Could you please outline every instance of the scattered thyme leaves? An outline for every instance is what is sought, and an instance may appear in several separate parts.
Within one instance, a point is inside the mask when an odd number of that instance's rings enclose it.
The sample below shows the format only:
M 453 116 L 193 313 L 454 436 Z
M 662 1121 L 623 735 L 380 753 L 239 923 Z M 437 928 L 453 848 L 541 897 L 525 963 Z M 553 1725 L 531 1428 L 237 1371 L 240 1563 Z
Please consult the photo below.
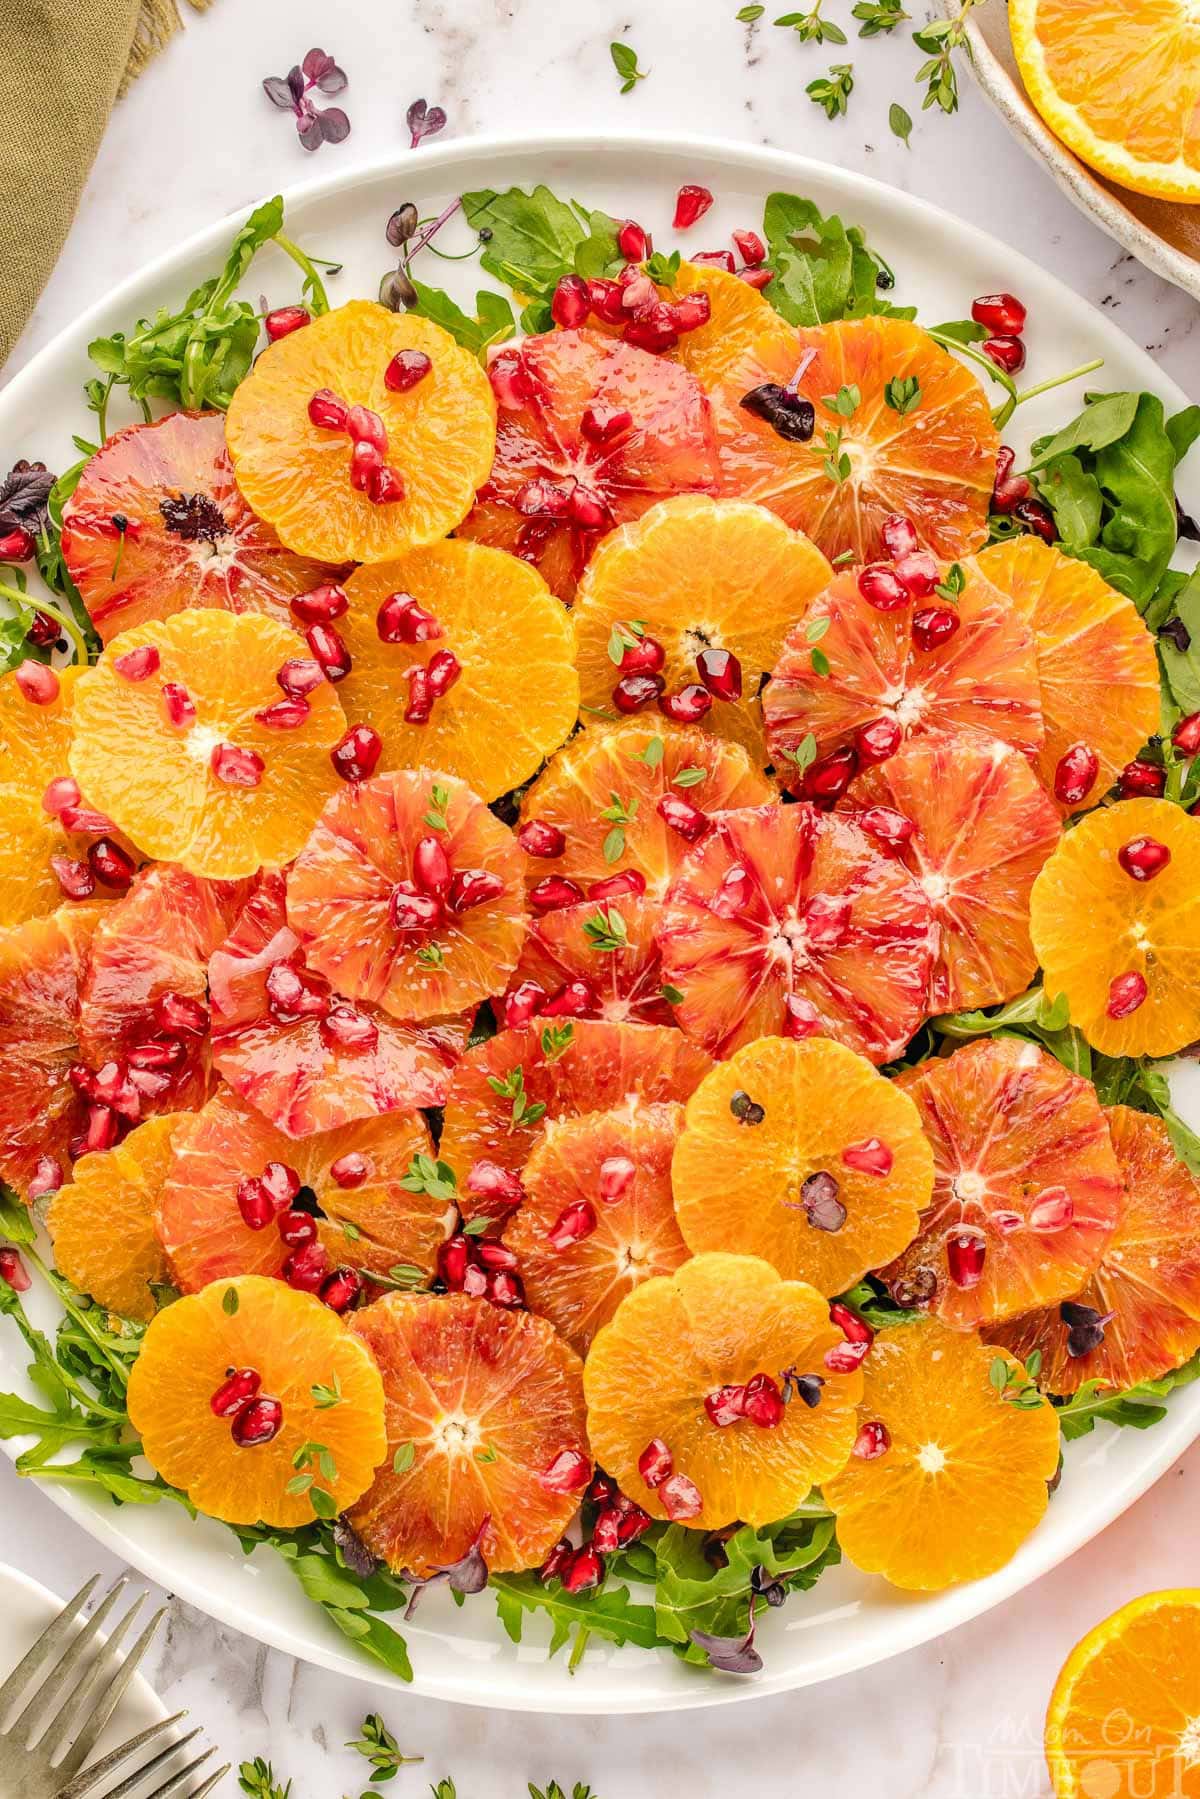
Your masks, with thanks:
M 784 14 L 774 21 L 775 27 L 788 28 L 794 31 L 800 42 L 831 43 L 844 46 L 848 40 L 845 32 L 839 25 L 822 17 L 821 12 L 822 0 L 817 0 L 809 12 L 792 12 Z
M 450 1201 L 457 1197 L 456 1175 L 450 1165 L 419 1152 L 412 1158 L 407 1173 L 399 1183 L 402 1188 L 413 1193 L 424 1193 L 434 1198 Z
M 395 1777 L 402 1766 L 421 1763 L 425 1757 L 418 1755 L 406 1755 L 401 1751 L 396 1738 L 388 1729 L 378 1713 L 369 1713 L 362 1721 L 359 1738 L 348 1741 L 345 1747 L 358 1753 L 370 1763 L 372 1770 L 369 1779 L 373 1785 L 381 1785 Z
M 831 65 L 827 77 L 818 78 L 807 84 L 805 91 L 812 103 L 822 108 L 830 120 L 846 113 L 854 86 L 853 64 Z
M 639 69 L 637 52 L 629 45 L 619 41 L 615 41 L 610 44 L 610 56 L 620 82 L 620 93 L 626 94 L 632 91 L 640 81 L 646 79 L 649 72 Z

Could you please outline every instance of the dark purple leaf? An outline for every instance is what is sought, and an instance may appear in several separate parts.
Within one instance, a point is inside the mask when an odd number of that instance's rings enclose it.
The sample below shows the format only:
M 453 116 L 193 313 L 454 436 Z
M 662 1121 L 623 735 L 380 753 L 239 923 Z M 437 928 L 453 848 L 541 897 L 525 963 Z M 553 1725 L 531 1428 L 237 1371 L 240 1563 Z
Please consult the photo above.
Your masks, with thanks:
M 46 502 L 57 477 L 40 462 L 30 462 L 23 459 L 16 463 L 0 485 L 0 531 L 7 533 L 20 527 L 36 535 L 46 523 Z
M 341 143 L 349 134 L 351 128 L 349 118 L 341 108 L 329 108 L 317 113 L 323 140 L 330 143 Z
M 690 1633 L 691 1641 L 704 1651 L 712 1668 L 736 1674 L 757 1674 L 764 1666 L 761 1656 L 754 1647 L 755 1623 L 752 1618 L 749 1630 L 745 1638 L 723 1637 L 695 1630 Z
M 483 1518 L 475 1540 L 464 1556 L 454 1563 L 438 1569 L 430 1576 L 420 1579 L 407 1574 L 401 1576 L 414 1587 L 404 1614 L 406 1619 L 411 1618 L 421 1596 L 427 1587 L 445 1581 L 455 1593 L 466 1595 L 478 1593 L 486 1586 L 489 1574 L 488 1567 L 480 1546 L 483 1537 L 491 1522 L 490 1513 Z
M 344 71 L 335 63 L 331 61 L 329 66 L 321 76 L 316 84 L 320 92 L 326 95 L 332 96 L 344 91 L 348 83 L 348 79 Z
M 423 139 L 440 131 L 445 127 L 447 120 L 444 110 L 440 107 L 429 108 L 424 98 L 419 98 L 409 106 L 406 116 L 406 122 L 411 136 L 411 147 L 417 147 Z
M 412 202 L 404 202 L 389 218 L 386 228 L 387 241 L 395 248 L 399 248 L 413 235 L 419 221 L 418 210 Z
M 403 269 L 397 268 L 384 276 L 381 282 L 379 296 L 381 304 L 395 312 L 414 306 L 418 298 L 414 285 Z
M 325 140 L 320 117 L 313 110 L 309 109 L 297 115 L 297 130 L 301 143 L 307 151 L 316 151 Z
M 293 110 L 294 101 L 291 89 L 286 79 L 273 76 L 264 79 L 262 83 L 263 90 L 275 106 L 285 110 Z
M 379 1563 L 343 1514 L 336 1520 L 332 1528 L 333 1539 L 348 1569 L 363 1579 L 368 1578 L 378 1570 Z
M 309 83 L 317 83 L 328 68 L 334 66 L 333 58 L 322 49 L 316 47 L 309 50 L 303 59 L 302 71 Z
M 299 103 L 304 96 L 306 84 L 302 70 L 298 65 L 294 65 L 289 71 L 287 78 L 287 82 L 294 102 Z

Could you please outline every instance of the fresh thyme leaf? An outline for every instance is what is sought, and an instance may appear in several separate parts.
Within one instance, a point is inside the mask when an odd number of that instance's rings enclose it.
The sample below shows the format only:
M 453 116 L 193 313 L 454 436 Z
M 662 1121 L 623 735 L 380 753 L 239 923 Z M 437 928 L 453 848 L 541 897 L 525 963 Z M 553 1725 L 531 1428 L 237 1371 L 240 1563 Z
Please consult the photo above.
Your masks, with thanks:
M 936 585 L 935 592 L 953 606 L 957 606 L 958 600 L 966 587 L 966 574 L 961 564 L 955 562 L 950 566 L 942 580 Z
M 450 1165 L 419 1152 L 412 1158 L 407 1173 L 399 1183 L 401 1187 L 410 1192 L 427 1194 L 435 1199 L 454 1200 L 457 1195 L 456 1175 Z
M 638 82 L 646 79 L 648 71 L 639 70 L 637 52 L 630 46 L 622 42 L 612 42 L 610 46 L 610 54 L 614 67 L 621 82 L 620 93 L 625 94 L 631 92 Z
M 982 0 L 963 0 L 954 18 L 937 20 L 913 32 L 912 39 L 916 47 L 925 53 L 928 59 L 916 72 L 914 79 L 926 88 L 922 109 L 937 107 L 946 114 L 957 112 L 959 101 L 957 76 L 953 60 L 955 53 L 969 47 L 967 24 L 970 13 Z
M 681 264 L 681 253 L 677 249 L 668 255 L 658 251 L 653 252 L 646 263 L 646 273 L 656 285 L 673 288 L 676 282 Z
M 812 645 L 819 642 L 828 634 L 832 621 L 831 617 L 826 614 L 813 618 L 806 624 L 804 632 L 805 640 Z
M 683 1003 L 684 995 L 682 991 L 675 986 L 665 982 L 660 989 L 662 997 L 669 1005 L 676 1006 Z
M 708 770 L 698 767 L 685 767 L 674 776 L 671 785 L 681 788 L 688 789 L 704 782 L 707 778 Z
M 652 737 L 640 753 L 638 758 L 646 767 L 653 768 L 659 766 L 663 760 L 664 750 L 664 740 L 657 735 Z
M 909 414 L 919 406 L 921 399 L 921 389 L 918 377 L 893 377 L 885 385 L 884 395 L 887 406 L 902 416 Z
M 852 16 L 860 21 L 859 38 L 869 38 L 893 31 L 902 23 L 908 20 L 909 16 L 903 9 L 901 0 L 858 0 L 852 8 Z
M 851 418 L 861 404 L 861 391 L 857 384 L 850 384 L 841 386 L 836 394 L 822 395 L 822 404 L 829 410 L 846 419 Z
M 853 65 L 831 65 L 827 77 L 815 79 L 806 86 L 805 91 L 812 102 L 823 109 L 830 120 L 847 113 L 850 95 L 854 88 Z
M 546 1025 L 542 1031 L 540 1041 L 543 1054 L 548 1061 L 556 1061 L 574 1041 L 574 1023 L 569 1020 L 560 1025 L 554 1024 Z
M 754 23 L 763 16 L 766 9 L 764 5 L 756 4 L 742 7 L 735 16 L 737 21 L 749 24 Z
M 839 486 L 849 479 L 852 472 L 852 467 L 849 456 L 842 450 L 842 430 L 840 426 L 836 430 L 826 429 L 823 434 L 827 455 L 823 458 L 822 466 L 825 473 L 830 480 Z
M 843 45 L 847 42 L 846 32 L 834 22 L 824 19 L 821 15 L 822 0 L 818 0 L 809 12 L 790 12 L 774 20 L 775 27 L 789 28 L 795 32 L 800 42 L 831 43 Z
M 889 127 L 893 134 L 908 147 L 913 126 L 912 118 L 903 106 L 894 101 L 889 108 Z
M 483 1236 L 495 1221 L 490 1216 L 480 1215 L 461 1225 L 462 1235 L 470 1236 Z
M 809 732 L 794 750 L 783 750 L 782 754 L 795 763 L 798 770 L 802 773 L 815 760 L 817 752 L 817 740 L 813 733 Z
M 594 916 L 584 922 L 584 933 L 591 948 L 599 952 L 615 952 L 628 948 L 628 935 L 626 921 L 620 911 L 614 906 L 599 908 Z
M 831 666 L 828 658 L 824 651 L 819 648 L 815 647 L 811 650 L 810 660 L 813 671 L 821 678 L 829 676 Z
M 310 1389 L 315 1403 L 318 1409 L 329 1409 L 343 1403 L 344 1397 L 339 1378 L 336 1373 L 329 1385 L 315 1384 Z
M 602 846 L 602 852 L 605 862 L 611 864 L 619 860 L 624 852 L 626 839 L 624 829 L 618 825 L 612 827 L 605 836 Z
M 271 1763 L 260 1757 L 240 1763 L 238 1774 L 238 1783 L 241 1790 L 253 1799 L 289 1799 L 292 1784 L 289 1779 L 284 1785 L 277 1782 Z
M 349 1741 L 344 1746 L 359 1753 L 371 1764 L 372 1772 L 369 1778 L 373 1785 L 380 1785 L 396 1776 L 402 1766 L 422 1763 L 425 1757 L 403 1755 L 394 1735 L 388 1730 L 379 1714 L 371 1713 L 365 1717 L 360 1728 L 360 1737 Z
M 222 1297 L 222 1309 L 225 1314 L 231 1316 L 236 1315 L 239 1308 L 239 1296 L 237 1290 L 232 1287 L 228 1287 Z
M 423 817 L 423 822 L 435 831 L 444 832 L 448 829 L 447 811 L 450 797 L 448 789 L 435 782 L 431 788 L 430 807 Z
M 393 1471 L 398 1474 L 406 1473 L 413 1465 L 415 1460 L 415 1447 L 412 1441 L 405 1441 L 398 1445 L 394 1453 L 392 1463 Z

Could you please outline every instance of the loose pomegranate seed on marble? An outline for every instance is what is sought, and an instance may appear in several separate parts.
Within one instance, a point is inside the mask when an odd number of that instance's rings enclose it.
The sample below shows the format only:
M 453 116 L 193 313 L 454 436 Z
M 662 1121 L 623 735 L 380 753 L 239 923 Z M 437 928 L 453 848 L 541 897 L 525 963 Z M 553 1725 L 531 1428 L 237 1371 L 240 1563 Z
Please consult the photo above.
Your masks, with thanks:
M 998 367 L 1008 374 L 1015 374 L 1025 365 L 1027 354 L 1025 346 L 1021 339 L 1014 336 L 1003 335 L 986 339 L 980 347 L 985 355 Z
M 311 423 L 319 428 L 341 431 L 346 429 L 349 410 L 348 404 L 331 390 L 327 388 L 314 391 L 308 403 L 308 416 Z
M 1118 849 L 1118 862 L 1123 871 L 1136 881 L 1145 882 L 1155 878 L 1171 861 L 1171 853 L 1168 847 L 1150 836 L 1140 836 L 1130 840 Z
M 97 881 L 103 885 L 118 890 L 129 888 L 136 870 L 132 858 L 117 844 L 107 837 L 103 837 L 88 847 L 87 856 L 88 866 Z
M 254 1447 L 270 1442 L 278 1435 L 283 1423 L 283 1409 L 280 1400 L 267 1396 L 259 1396 L 251 1400 L 238 1411 L 232 1420 L 231 1433 L 238 1447 Z
M 696 657 L 697 670 L 704 686 L 716 699 L 729 702 L 737 701 L 742 697 L 743 685 L 740 661 L 732 652 L 723 649 L 710 647 L 703 650 Z
M 503 878 L 495 872 L 481 869 L 468 869 L 455 873 L 451 885 L 447 902 L 451 911 L 460 914 L 481 905 L 489 903 L 503 894 L 505 890 Z
M 591 307 L 587 281 L 582 276 L 573 273 L 562 277 L 557 283 L 551 301 L 551 312 L 555 324 L 564 329 L 573 329 L 585 324 L 590 315 Z
M 305 625 L 331 623 L 346 613 L 349 607 L 349 600 L 343 588 L 334 583 L 323 583 L 303 594 L 295 596 L 290 602 L 290 610 Z
M 19 1293 L 28 1291 L 32 1286 L 31 1278 L 17 1249 L 13 1245 L 0 1246 L 0 1281 L 6 1282 L 13 1291 Z
M 949 641 L 960 628 L 960 616 L 949 607 L 928 607 L 920 610 L 912 616 L 912 638 L 917 647 L 924 651 L 930 651 Z
M 1073 806 L 1081 804 L 1092 790 L 1099 772 L 1099 756 L 1089 745 L 1081 741 L 1070 746 L 1057 761 L 1053 781 L 1054 796 L 1063 804 Z
M 396 352 L 385 369 L 384 382 L 390 392 L 408 392 L 428 376 L 432 369 L 432 360 L 426 353 L 415 349 L 407 349 Z
M 711 191 L 701 185 L 685 184 L 678 190 L 672 226 L 677 230 L 689 229 L 713 206 L 714 197 Z
M 949 1275 L 955 1286 L 962 1290 L 969 1290 L 978 1286 L 981 1280 L 986 1256 L 986 1243 L 984 1238 L 975 1232 L 959 1231 L 951 1235 L 947 1241 L 947 1258 Z
M 254 713 L 255 721 L 269 729 L 288 730 L 299 728 L 309 716 L 311 709 L 306 698 L 284 698 Z
M 325 676 L 320 662 L 313 658 L 290 658 L 282 664 L 275 677 L 277 684 L 289 699 L 303 699 L 321 685 Z
M 712 695 L 706 687 L 698 683 L 687 685 L 674 694 L 660 694 L 658 704 L 660 711 L 673 722 L 686 725 L 698 723 L 709 711 L 712 705 Z
M 1194 712 L 1180 719 L 1176 724 L 1172 732 L 1172 744 L 1184 755 L 1192 756 L 1200 753 L 1200 712 Z
M 521 983 L 506 996 L 504 1004 L 504 1029 L 520 1028 L 536 1015 L 547 997 L 545 989 L 536 981 L 528 980 Z
M 593 1232 L 596 1227 L 596 1214 L 588 1201 L 576 1201 L 564 1208 L 554 1224 L 546 1234 L 546 1239 L 555 1250 L 564 1251 Z
M 339 633 L 332 624 L 318 623 L 309 627 L 305 633 L 305 638 L 312 655 L 319 664 L 326 679 L 332 683 L 342 680 L 351 670 L 352 662 L 347 646 Z
M 385 599 L 378 610 L 376 620 L 377 633 L 382 642 L 412 644 L 440 639 L 444 634 L 438 619 L 407 592 L 394 592 Z
M 19 664 L 15 672 L 15 681 L 24 698 L 31 704 L 40 706 L 52 704 L 59 694 L 60 682 L 57 673 L 50 667 L 32 660 L 27 660 Z
M 887 760 L 899 747 L 903 737 L 902 727 L 895 718 L 883 717 L 859 728 L 855 733 L 854 750 L 858 759 L 863 763 L 869 765 Z
M 311 324 L 311 315 L 305 307 L 298 305 L 290 305 L 275 309 L 267 313 L 263 320 L 264 331 L 268 339 L 273 343 Z
M 908 603 L 910 597 L 907 589 L 892 567 L 882 563 L 872 563 L 860 570 L 857 579 L 858 590 L 864 599 L 876 609 L 885 612 L 896 610 Z
M 668 826 L 688 843 L 695 843 L 710 830 L 712 822 L 708 814 L 689 800 L 674 794 L 664 794 L 658 802 L 655 810 Z
M 330 751 L 330 759 L 338 775 L 345 781 L 358 782 L 369 778 L 379 763 L 383 747 L 379 734 L 370 725 L 356 724 L 348 729 Z
M 703 1508 L 702 1496 L 696 1484 L 683 1474 L 671 1474 L 658 1489 L 663 1506 L 669 1518 L 676 1522 L 684 1522 L 699 1515 Z
M 261 1376 L 253 1368 L 229 1369 L 225 1380 L 212 1395 L 210 1402 L 212 1412 L 218 1417 L 229 1417 L 234 1415 L 249 1401 L 257 1396 L 261 1387 Z
M 659 1488 L 673 1473 L 673 1456 L 667 1444 L 660 1438 L 654 1438 L 645 1446 L 638 1459 L 638 1471 L 646 1485 L 653 1490 Z
M 344 1188 L 356 1188 L 364 1184 L 375 1170 L 370 1158 L 360 1152 L 350 1151 L 335 1160 L 330 1167 L 330 1175 L 337 1185 Z
M 560 876 L 550 876 L 535 884 L 528 894 L 529 903 L 533 910 L 542 913 L 560 909 L 576 903 L 585 897 L 583 890 L 575 882 Z
M 1166 774 L 1163 767 L 1136 758 L 1123 768 L 1117 782 L 1118 796 L 1122 799 L 1137 797 L 1162 797 L 1165 790 Z
M 517 832 L 517 840 L 521 848 L 527 855 L 539 859 L 555 859 L 562 856 L 566 848 L 566 835 L 560 828 L 544 820 L 530 819 Z
M 351 1053 L 371 1054 L 378 1046 L 378 1027 L 373 1021 L 359 1012 L 350 1003 L 334 1003 L 320 1019 L 319 1030 L 323 1042 L 330 1048 L 339 1048 Z
M 574 1492 L 587 1484 L 591 1476 L 591 1464 L 587 1456 L 577 1450 L 568 1448 L 560 1451 L 538 1477 L 539 1484 L 551 1491 L 562 1493 Z
M 665 682 L 661 674 L 646 672 L 623 674 L 612 690 L 613 701 L 618 711 L 626 715 L 638 712 L 661 696 L 665 688 Z
M 863 1460 L 874 1460 L 885 1454 L 891 1445 L 890 1433 L 882 1422 L 872 1421 L 863 1425 L 855 1440 L 852 1451 L 853 1456 Z
M 1019 299 L 1007 292 L 979 296 L 972 303 L 971 316 L 974 321 L 984 326 L 990 333 L 1009 336 L 1018 336 L 1024 331 L 1028 311 Z
M 114 671 L 124 679 L 134 683 L 143 681 L 158 670 L 161 660 L 160 653 L 154 645 L 144 645 L 116 656 L 113 661 Z
M 95 892 L 95 878 L 87 862 L 56 855 L 50 857 L 50 867 L 65 897 L 75 902 L 89 899 Z

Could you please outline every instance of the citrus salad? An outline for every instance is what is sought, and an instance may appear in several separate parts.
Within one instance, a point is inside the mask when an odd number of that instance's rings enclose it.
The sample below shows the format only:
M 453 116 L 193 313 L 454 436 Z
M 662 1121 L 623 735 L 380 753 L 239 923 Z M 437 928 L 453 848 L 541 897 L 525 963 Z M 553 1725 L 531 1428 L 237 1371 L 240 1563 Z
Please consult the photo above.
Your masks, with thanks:
M 592 1635 L 753 1674 L 757 1617 L 838 1561 L 926 1593 L 999 1570 L 1051 1505 L 1065 1436 L 1161 1418 L 1165 1393 L 1200 1372 L 1200 1143 L 1176 1115 L 1158 1062 L 1200 1040 L 1200 581 L 1170 564 L 1195 527 L 1174 501 L 1174 472 L 1200 430 L 1198 407 L 1168 419 L 1154 395 L 1100 392 L 1020 459 L 1000 435 L 1024 393 L 1026 309 L 1011 293 L 977 296 L 966 319 L 923 327 L 860 231 L 785 193 L 721 250 L 656 251 L 645 228 L 534 190 L 464 194 L 433 221 L 399 207 L 380 297 L 329 305 L 323 265 L 286 238 L 278 200 L 251 215 L 222 271 L 170 312 L 91 345 L 96 438 L 63 476 L 24 460 L 0 488 L 3 803 L 0 807 L 0 1305 L 32 1349 L 38 1399 L 0 1398 L 0 1434 L 25 1440 L 21 1471 L 103 1489 L 120 1505 L 171 1499 L 281 1553 L 336 1627 L 402 1676 L 411 1670 L 395 1616 L 433 1584 L 493 1596 L 510 1637 L 540 1613 L 578 1661 Z M 301 266 L 301 299 L 273 310 L 236 297 L 252 258 L 271 242 Z M 463 228 L 488 275 L 472 313 L 420 278 Z M 31 1264 L 57 1293 L 63 1320 L 50 1341 L 23 1310 Z M 713 195 L 693 185 L 676 196 L 675 231 L 693 234 Z

